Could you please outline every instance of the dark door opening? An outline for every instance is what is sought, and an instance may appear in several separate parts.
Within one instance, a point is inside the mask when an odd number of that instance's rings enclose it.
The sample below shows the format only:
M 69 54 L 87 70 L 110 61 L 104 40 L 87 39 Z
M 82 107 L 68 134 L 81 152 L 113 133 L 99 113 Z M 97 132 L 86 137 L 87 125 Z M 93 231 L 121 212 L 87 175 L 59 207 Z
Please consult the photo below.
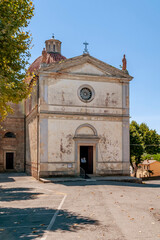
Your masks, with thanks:
M 80 167 L 84 169 L 85 170 L 87 174 L 93 174 L 93 146 L 80 146 Z
M 13 152 L 9 152 L 7 153 L 6 154 L 6 169 L 10 170 L 8 169 L 14 169 L 14 153 Z

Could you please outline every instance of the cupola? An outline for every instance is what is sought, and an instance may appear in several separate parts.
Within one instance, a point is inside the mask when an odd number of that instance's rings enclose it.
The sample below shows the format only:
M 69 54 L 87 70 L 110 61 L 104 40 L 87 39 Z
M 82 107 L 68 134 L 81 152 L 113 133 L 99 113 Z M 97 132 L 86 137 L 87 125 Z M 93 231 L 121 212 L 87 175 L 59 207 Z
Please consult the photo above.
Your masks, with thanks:
M 45 66 L 52 63 L 57 62 L 59 62 L 66 59 L 66 57 L 62 56 L 61 53 L 61 41 L 54 39 L 54 36 L 52 36 L 52 38 L 48 40 L 45 41 L 45 46 L 47 47 L 43 49 L 42 54 L 42 55 L 37 58 L 30 66 L 28 70 L 29 72 L 33 72 L 37 71 L 40 67 Z
M 45 41 L 46 49 L 47 53 L 60 53 L 61 55 L 61 41 L 55 39 L 53 34 L 52 37 L 52 38 L 48 40 Z

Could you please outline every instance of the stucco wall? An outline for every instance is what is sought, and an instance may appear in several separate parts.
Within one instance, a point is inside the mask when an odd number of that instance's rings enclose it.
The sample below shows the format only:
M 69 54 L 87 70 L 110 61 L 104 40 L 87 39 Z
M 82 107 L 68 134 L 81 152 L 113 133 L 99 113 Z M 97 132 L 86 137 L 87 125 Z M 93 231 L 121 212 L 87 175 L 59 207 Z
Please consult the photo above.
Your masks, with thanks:
M 138 169 L 137 170 L 136 176 L 141 178 L 142 177 L 149 177 L 160 176 L 160 162 L 156 161 L 155 162 L 148 164 L 140 164 Z M 153 172 L 153 174 L 148 172 L 148 170 L 154 171 Z
M 85 103 L 80 100 L 77 94 L 78 88 L 83 85 L 87 84 L 93 87 L 93 88 L 95 92 L 95 98 L 89 103 L 87 103 L 88 108 L 89 107 L 102 107 L 100 108 L 107 107 L 114 107 L 121 108 L 122 106 L 122 95 L 121 91 L 122 88 L 120 83 L 100 82 L 94 82 L 74 80 L 64 79 L 58 80 L 48 79 L 48 85 L 49 83 L 48 92 L 48 104 L 60 105 L 79 106 L 86 106 L 86 103 Z
M 86 144 L 93 144 L 94 148 L 94 155 L 95 174 L 99 175 L 116 174 L 129 174 L 129 90 L 129 86 L 128 82 L 122 81 L 118 77 L 109 78 L 113 75 L 108 72 L 108 75 L 90 64 L 87 63 L 82 66 L 80 65 L 74 68 L 64 69 L 65 74 L 58 74 L 52 73 L 52 69 L 48 69 L 48 73 L 42 72 L 39 78 L 40 84 L 40 108 L 39 106 L 40 115 L 40 176 L 59 174 L 66 174 L 73 175 L 78 173 L 78 161 L 79 155 L 78 151 L 80 141 L 74 139 L 76 129 L 83 124 L 90 124 L 95 128 L 98 134 L 98 140 L 87 141 Z M 90 85 L 94 90 L 94 99 L 90 102 L 85 102 L 81 100 L 78 94 L 78 89 L 84 85 Z M 93 131 L 91 130 L 87 130 L 88 133 Z
M 157 161 L 152 164 L 150 164 L 150 170 L 153 171 L 153 175 L 151 173 L 151 176 L 156 176 L 160 176 L 160 162 Z
M 83 124 L 89 124 L 93 126 L 97 131 L 98 136 L 100 139 L 98 144 L 96 164 L 96 174 L 100 174 L 111 173 L 113 170 L 122 172 L 122 123 L 117 121 L 113 122 L 104 120 L 98 121 L 85 120 L 65 119 L 58 119 L 49 117 L 51 118 L 44 118 L 41 123 L 45 125 L 45 131 L 41 131 L 41 153 L 40 157 L 41 167 L 40 167 L 42 176 L 44 171 L 53 172 L 59 174 L 76 174 L 78 168 L 77 163 L 77 159 L 75 159 L 76 153 L 74 136 L 77 128 Z M 46 140 L 46 133 L 48 136 L 48 143 Z
M 37 178 L 38 171 L 37 158 L 37 136 L 38 132 L 37 123 L 37 117 L 35 117 L 29 121 L 26 121 L 26 172 L 33 175 L 33 176 Z

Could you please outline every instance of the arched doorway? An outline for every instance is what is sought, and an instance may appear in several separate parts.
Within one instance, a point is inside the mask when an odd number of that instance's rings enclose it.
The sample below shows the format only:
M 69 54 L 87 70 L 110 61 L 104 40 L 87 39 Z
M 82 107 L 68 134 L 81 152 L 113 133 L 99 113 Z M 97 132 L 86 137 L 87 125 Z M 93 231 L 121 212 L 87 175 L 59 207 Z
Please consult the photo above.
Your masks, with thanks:
M 80 146 L 80 167 L 85 170 L 86 174 L 93 174 L 93 146 Z
M 85 170 L 86 174 L 96 174 L 96 169 L 98 154 L 98 144 L 99 138 L 96 130 L 92 125 L 88 124 L 82 124 L 84 125 L 80 125 L 76 130 L 74 138 L 75 142 L 75 156 L 76 168 L 76 172 L 79 176 L 80 172 L 80 170 L 81 168 Z

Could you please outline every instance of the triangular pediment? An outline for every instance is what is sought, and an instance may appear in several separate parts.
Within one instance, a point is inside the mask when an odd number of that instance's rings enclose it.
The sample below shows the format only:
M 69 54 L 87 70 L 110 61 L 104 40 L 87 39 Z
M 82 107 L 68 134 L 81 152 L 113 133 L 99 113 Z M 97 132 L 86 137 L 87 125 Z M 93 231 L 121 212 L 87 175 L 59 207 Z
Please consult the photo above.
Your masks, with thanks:
M 90 63 L 86 62 L 86 63 L 81 64 L 71 67 L 67 69 L 61 71 L 63 71 L 69 73 L 75 74 L 90 75 L 97 75 L 104 76 L 109 75 L 109 76 L 112 74 L 107 73 L 96 66 Z
M 112 66 L 101 61 L 87 54 L 85 55 L 83 55 L 76 57 L 64 60 L 60 62 L 53 63 L 49 65 L 42 69 L 41 68 L 42 71 L 62 73 L 66 73 L 74 75 L 83 75 L 102 76 L 118 78 L 125 78 L 129 80 L 130 80 L 133 78 L 125 72 Z

